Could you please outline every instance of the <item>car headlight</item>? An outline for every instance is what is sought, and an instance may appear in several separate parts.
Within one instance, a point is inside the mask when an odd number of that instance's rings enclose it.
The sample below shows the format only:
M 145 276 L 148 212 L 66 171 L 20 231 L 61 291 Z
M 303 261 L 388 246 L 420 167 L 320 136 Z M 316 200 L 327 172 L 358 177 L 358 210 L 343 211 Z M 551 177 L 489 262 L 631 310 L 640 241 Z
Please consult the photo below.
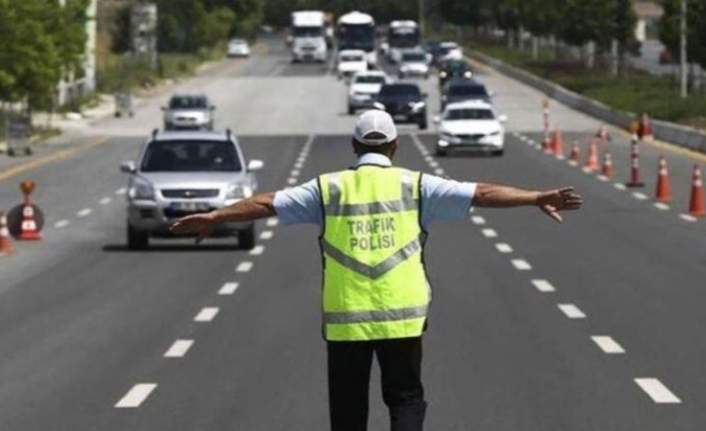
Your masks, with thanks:
M 445 71 L 441 71 L 439 75 L 442 79 L 447 77 L 448 75 Z
M 239 184 L 234 184 L 229 187 L 228 192 L 225 199 L 243 199 L 252 197 L 253 193 L 252 189 L 250 187 Z
M 411 101 L 410 106 L 414 112 L 417 112 L 425 108 L 425 102 L 412 102 Z
M 464 77 L 467 78 L 471 78 L 473 75 L 471 71 L 467 71 L 465 72 L 464 73 Z
M 449 143 L 454 143 L 458 141 L 458 139 L 453 135 L 447 132 L 442 132 L 441 135 L 441 140 L 445 141 Z
M 128 195 L 131 200 L 155 200 L 154 186 L 147 180 L 141 177 L 133 177 L 128 191 Z

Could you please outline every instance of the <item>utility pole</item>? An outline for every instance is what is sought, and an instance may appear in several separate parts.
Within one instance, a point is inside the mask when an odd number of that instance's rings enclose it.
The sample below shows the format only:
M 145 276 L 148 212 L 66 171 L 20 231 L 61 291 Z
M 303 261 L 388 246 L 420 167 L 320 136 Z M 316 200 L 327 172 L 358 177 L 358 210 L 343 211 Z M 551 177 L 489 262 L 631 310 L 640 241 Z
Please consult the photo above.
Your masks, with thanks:
M 681 0 L 680 29 L 680 94 L 682 98 L 686 98 L 688 95 L 688 69 L 687 46 L 687 0 Z
M 419 26 L 420 32 L 423 36 L 425 33 L 425 4 L 424 0 L 418 0 L 418 4 Z

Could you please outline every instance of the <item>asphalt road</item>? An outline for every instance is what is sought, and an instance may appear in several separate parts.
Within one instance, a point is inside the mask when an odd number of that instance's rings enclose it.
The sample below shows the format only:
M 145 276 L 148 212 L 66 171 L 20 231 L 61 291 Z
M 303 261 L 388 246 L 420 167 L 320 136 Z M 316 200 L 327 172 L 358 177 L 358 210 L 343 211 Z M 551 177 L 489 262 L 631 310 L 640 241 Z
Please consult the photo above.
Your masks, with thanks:
M 434 304 L 426 344 L 424 372 L 429 403 L 428 430 L 696 431 L 706 428 L 706 381 L 703 360 L 706 355 L 705 224 L 683 220 L 691 167 L 698 157 L 668 148 L 644 145 L 645 199 L 618 188 L 627 173 L 627 139 L 614 130 L 615 178 L 605 181 L 534 149 L 542 127 L 539 93 L 488 70 L 479 75 L 497 94 L 498 109 L 510 115 L 505 158 L 459 156 L 440 158 L 433 157 L 434 131 L 421 134 L 412 126 L 402 126 L 398 165 L 464 180 L 498 182 L 535 187 L 573 185 L 586 197 L 585 211 L 567 216 L 565 225 L 557 225 L 533 209 L 475 211 L 469 221 L 434 225 L 426 253 L 434 291 Z M 134 157 L 149 131 L 160 124 L 159 98 L 142 106 L 134 119 L 100 121 L 86 133 L 103 143 L 0 183 L 0 208 L 19 200 L 14 181 L 30 176 L 39 183 L 36 200 L 49 216 L 41 243 L 15 243 L 17 252 L 0 260 L 0 430 L 327 430 L 325 350 L 320 335 L 320 260 L 315 227 L 280 228 L 274 221 L 258 223 L 259 246 L 254 252 L 239 251 L 232 240 L 213 240 L 198 248 L 186 240 L 160 240 L 147 252 L 128 252 L 125 247 L 124 176 L 117 171 L 120 162 Z M 225 61 L 179 87 L 206 91 L 218 106 L 218 126 L 231 127 L 240 137 L 247 157 L 265 160 L 266 167 L 259 178 L 263 190 L 278 189 L 351 164 L 350 133 L 355 118 L 345 115 L 345 88 L 325 66 L 289 64 L 283 42 L 269 39 L 250 60 Z M 553 123 L 565 130 L 566 141 L 580 140 L 583 149 L 600 124 L 559 105 L 552 107 Z M 651 203 L 655 158 L 663 152 L 671 163 L 675 200 L 666 210 Z M 387 429 L 387 420 L 377 384 L 372 387 L 371 429 Z M 423 83 L 433 106 L 439 106 L 434 80 Z

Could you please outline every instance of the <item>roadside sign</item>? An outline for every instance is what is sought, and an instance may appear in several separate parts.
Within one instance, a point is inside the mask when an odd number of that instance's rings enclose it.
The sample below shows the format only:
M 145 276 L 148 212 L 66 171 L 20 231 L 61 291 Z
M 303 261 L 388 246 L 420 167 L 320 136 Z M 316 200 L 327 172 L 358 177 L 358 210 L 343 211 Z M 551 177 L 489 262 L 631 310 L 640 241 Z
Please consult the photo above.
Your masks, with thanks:
M 32 128 L 31 125 L 31 119 L 29 116 L 11 115 L 6 120 L 6 132 L 8 147 L 8 155 L 14 156 L 22 152 L 26 155 L 31 155 L 32 151 L 30 144 Z

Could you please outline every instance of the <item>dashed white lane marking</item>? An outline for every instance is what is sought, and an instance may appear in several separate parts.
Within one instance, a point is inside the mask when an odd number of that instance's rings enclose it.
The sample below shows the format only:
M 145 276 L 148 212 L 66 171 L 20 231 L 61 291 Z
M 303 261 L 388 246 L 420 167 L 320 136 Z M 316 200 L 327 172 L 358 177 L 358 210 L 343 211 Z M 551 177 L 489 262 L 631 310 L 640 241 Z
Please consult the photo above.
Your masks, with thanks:
M 300 174 L 300 170 L 296 169 L 293 169 L 290 174 L 293 177 L 298 177 Z
M 633 192 L 632 195 L 635 199 L 642 200 L 647 200 L 648 198 L 649 197 L 645 194 L 640 192 Z
M 263 254 L 265 250 L 265 247 L 261 245 L 257 245 L 251 250 L 250 250 L 249 254 L 254 256 L 258 256 Z
M 218 294 L 223 296 L 232 295 L 236 292 L 239 286 L 239 283 L 235 282 L 227 282 L 222 286 L 218 293 Z
M 157 383 L 140 383 L 142 384 L 137 384 L 130 389 L 126 395 L 115 404 L 115 408 L 138 408 L 150 395 L 157 387 Z
M 438 176 L 442 176 L 446 173 L 445 172 L 443 169 L 439 168 L 437 169 L 435 169 L 434 174 Z
M 204 307 L 194 318 L 194 322 L 211 322 L 216 316 L 220 312 L 219 308 L 215 307 Z
M 112 202 L 112 198 L 108 197 L 103 197 L 99 202 L 100 205 L 107 205 L 111 203 Z
M 478 225 L 482 225 L 486 224 L 486 221 L 484 217 L 480 216 L 472 216 L 471 219 L 474 224 Z
M 260 235 L 260 239 L 264 240 L 268 240 L 272 238 L 274 234 L 273 231 L 267 230 L 265 231 L 263 231 Z
M 571 166 L 575 167 L 578 166 L 578 162 L 577 162 L 573 160 L 568 160 L 567 164 L 568 163 Z
M 512 247 L 508 244 L 504 243 L 499 243 L 495 245 L 495 246 L 498 251 L 502 253 L 512 253 L 513 251 Z
M 70 221 L 68 220 L 60 220 L 55 223 L 54 227 L 57 228 L 61 229 L 69 226 L 70 225 Z
M 434 161 L 434 158 L 430 155 L 426 155 L 425 157 L 424 155 L 424 160 L 428 163 L 430 163 Z
M 524 271 L 531 270 L 532 268 L 530 264 L 526 261 L 522 259 L 512 259 L 512 264 L 516 269 L 520 271 Z
M 658 210 L 666 211 L 670 210 L 670 206 L 669 205 L 662 202 L 658 202 L 654 203 L 655 208 L 660 209 Z
M 248 272 L 252 269 L 253 265 L 253 262 L 245 261 L 246 262 L 241 262 L 236 268 L 236 272 L 238 272 L 243 273 Z
M 698 220 L 697 218 L 689 214 L 680 214 L 680 218 L 685 221 L 692 222 L 697 222 Z
M 554 286 L 548 281 L 543 279 L 534 279 L 536 280 L 532 280 L 532 283 L 538 291 L 545 293 L 551 292 L 555 292 L 556 290 Z
M 591 338 L 594 342 L 604 353 L 609 354 L 624 354 L 625 350 L 619 343 L 609 336 L 592 336 Z
M 608 182 L 610 179 L 610 178 L 604 175 L 598 175 L 597 178 L 600 181 L 604 182 Z
M 296 169 L 302 169 L 304 164 L 303 161 L 297 161 L 297 164 L 296 162 L 294 166 L 295 168 Z
M 558 304 L 558 308 L 570 319 L 585 319 L 587 315 L 574 304 Z
M 627 189 L 626 185 L 621 183 L 614 183 L 614 187 L 618 190 L 619 190 L 623 191 Z
M 498 236 L 497 232 L 493 229 L 488 229 L 483 229 L 482 232 L 483 235 L 488 238 L 495 238 Z
M 279 222 L 277 218 L 271 218 L 267 220 L 266 225 L 270 227 L 272 227 L 277 226 Z
M 682 401 L 659 380 L 656 378 L 635 378 L 634 381 L 644 392 L 646 392 L 655 403 L 664 404 L 680 404 Z
M 116 190 L 115 194 L 118 195 L 122 195 L 126 194 L 127 190 L 127 188 L 124 188 L 124 187 L 117 190 Z
M 297 178 L 292 177 L 288 179 L 288 183 L 289 185 L 293 185 L 297 184 L 298 180 Z
M 169 349 L 165 352 L 164 357 L 167 358 L 181 358 L 185 356 L 194 343 L 194 340 L 176 340 Z
M 90 208 L 85 208 L 76 213 L 78 217 L 85 217 L 91 214 L 93 210 Z
M 428 163 L 430 167 L 435 169 L 439 167 L 439 163 L 434 160 L 432 160 L 432 161 Z

